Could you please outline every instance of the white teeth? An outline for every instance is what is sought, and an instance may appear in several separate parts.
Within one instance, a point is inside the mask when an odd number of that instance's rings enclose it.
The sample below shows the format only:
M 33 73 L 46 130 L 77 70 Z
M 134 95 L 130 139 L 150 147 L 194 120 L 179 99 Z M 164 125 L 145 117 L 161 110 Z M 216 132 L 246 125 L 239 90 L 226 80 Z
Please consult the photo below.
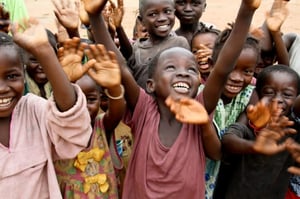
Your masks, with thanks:
M 179 87 L 189 89 L 190 87 L 187 83 L 181 82 L 177 83 L 176 82 L 173 86 L 173 88 Z
M 239 91 L 241 87 L 230 86 L 226 86 L 228 87 L 228 89 L 235 91 Z
M 189 92 L 189 90 L 190 86 L 186 83 L 180 82 L 179 83 L 175 83 L 173 86 L 174 90 L 179 93 L 183 93 L 185 94 Z
M 2 107 L 6 106 L 11 103 L 12 99 L 13 98 L 4 98 L 0 99 L 0 107 Z
M 161 25 L 163 26 L 158 26 L 157 29 L 161 31 L 167 31 L 169 29 L 169 25 Z

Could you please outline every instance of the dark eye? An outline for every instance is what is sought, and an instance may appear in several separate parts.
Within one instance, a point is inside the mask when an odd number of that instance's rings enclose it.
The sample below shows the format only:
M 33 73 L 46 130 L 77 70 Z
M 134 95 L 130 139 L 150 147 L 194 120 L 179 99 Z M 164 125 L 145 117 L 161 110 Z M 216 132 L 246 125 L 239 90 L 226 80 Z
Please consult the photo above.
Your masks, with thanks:
M 293 98 L 295 95 L 291 92 L 287 91 L 283 93 L 283 96 L 287 98 Z
M 274 96 L 275 94 L 274 90 L 272 89 L 267 89 L 263 90 L 264 97 L 265 96 Z
M 166 12 L 164 13 L 169 14 L 173 14 L 174 11 L 172 9 L 168 9 L 164 11 Z
M 14 73 L 16 74 L 11 74 L 7 75 L 7 79 L 10 80 L 14 80 L 18 79 L 18 77 L 22 76 L 19 74 Z
M 169 65 L 164 69 L 167 71 L 171 71 L 175 70 L 175 66 L 171 65 Z
M 147 15 L 150 17 L 155 17 L 157 14 L 153 12 L 152 12 Z
M 191 66 L 188 70 L 188 72 L 197 74 L 198 72 L 198 70 L 196 68 L 192 67 Z
M 248 76 L 252 76 L 254 73 L 254 71 L 252 70 L 246 69 L 245 71 L 244 69 L 244 74 Z
M 96 97 L 87 97 L 87 103 L 90 104 L 97 102 L 98 98 Z

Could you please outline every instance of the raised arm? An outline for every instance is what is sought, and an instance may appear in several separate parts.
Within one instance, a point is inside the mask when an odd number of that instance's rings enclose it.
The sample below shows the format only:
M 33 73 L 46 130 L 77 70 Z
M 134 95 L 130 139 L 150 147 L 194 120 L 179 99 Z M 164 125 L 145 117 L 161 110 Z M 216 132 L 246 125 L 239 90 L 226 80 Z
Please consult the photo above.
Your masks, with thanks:
M 35 19 L 30 19 L 25 22 L 25 28 L 24 32 L 21 32 L 15 23 L 12 28 L 13 37 L 15 42 L 20 46 L 35 56 L 43 68 L 44 71 L 47 76 L 47 78 L 52 86 L 54 98 L 57 106 L 60 111 L 65 111 L 71 108 L 76 102 L 77 98 L 74 87 L 71 84 L 63 70 L 52 47 L 48 41 L 47 34 L 45 28 L 41 25 Z
M 232 31 L 229 37 L 220 52 L 218 58 L 214 64 L 214 69 L 209 76 L 207 80 L 206 85 L 203 91 L 204 103 L 206 109 L 209 114 L 214 110 L 220 97 L 229 74 L 235 67 L 236 61 L 239 56 L 244 44 L 246 37 L 248 33 L 251 22 L 256 9 L 260 6 L 261 0 L 242 0 L 242 2 Z
M 89 59 L 94 59 L 97 61 L 92 68 L 87 72 L 97 83 L 97 84 L 101 86 L 108 97 L 109 103 L 108 109 L 104 115 L 103 122 L 106 132 L 111 133 L 117 126 L 121 120 L 124 112 L 125 112 L 124 87 L 121 84 L 121 77 L 120 68 L 117 61 L 114 52 L 107 52 L 103 45 L 97 44 L 99 45 L 91 45 L 87 52 Z
M 128 60 L 129 58 L 132 54 L 132 47 L 126 34 L 121 24 L 123 19 L 124 11 L 123 0 L 118 0 L 118 5 L 116 6 L 114 2 L 111 0 L 109 0 L 110 3 L 112 8 L 111 17 L 116 29 L 117 35 L 119 39 L 120 46 L 120 50 L 125 59 Z
M 286 6 L 288 2 L 289 1 L 283 0 L 274 0 L 274 2 L 270 12 L 267 14 L 266 23 L 267 26 L 274 43 L 274 46 L 276 50 L 276 56 L 278 63 L 279 64 L 283 64 L 289 66 L 289 56 L 287 48 L 283 40 L 281 31 L 281 27 L 288 15 L 288 11 Z
M 107 50 L 112 51 L 116 54 L 116 57 L 120 66 L 122 83 L 125 89 L 125 97 L 127 105 L 131 111 L 133 111 L 137 102 L 139 95 L 140 89 L 133 77 L 127 68 L 126 62 L 124 58 L 118 49 L 115 45 L 111 37 L 108 32 L 104 21 L 101 15 L 101 12 L 106 2 L 106 0 L 101 1 L 97 0 L 84 0 L 86 10 L 89 16 L 91 25 L 94 35 L 95 41 L 105 46 Z

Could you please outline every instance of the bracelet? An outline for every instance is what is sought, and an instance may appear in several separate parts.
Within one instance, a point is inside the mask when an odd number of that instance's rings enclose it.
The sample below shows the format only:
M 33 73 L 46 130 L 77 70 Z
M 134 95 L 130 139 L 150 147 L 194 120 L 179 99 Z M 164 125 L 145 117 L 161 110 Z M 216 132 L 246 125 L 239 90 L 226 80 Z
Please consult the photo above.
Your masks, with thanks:
M 249 127 L 251 127 L 254 132 L 254 133 L 257 137 L 258 132 L 262 129 L 264 128 L 262 127 L 260 128 L 256 127 L 249 119 L 248 123 Z
M 107 97 L 113 100 L 118 100 L 123 98 L 124 96 L 124 91 L 125 93 L 123 85 L 121 84 L 120 83 L 121 93 L 119 96 L 115 97 L 114 97 L 109 94 L 107 89 L 104 89 L 104 93 L 108 96 Z

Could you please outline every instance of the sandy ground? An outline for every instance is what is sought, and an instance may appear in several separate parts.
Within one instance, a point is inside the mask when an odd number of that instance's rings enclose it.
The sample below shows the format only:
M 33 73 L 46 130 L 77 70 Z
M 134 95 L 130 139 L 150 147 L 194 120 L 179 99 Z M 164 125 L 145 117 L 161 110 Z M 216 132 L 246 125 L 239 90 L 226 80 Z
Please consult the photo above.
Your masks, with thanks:
M 225 27 L 228 22 L 234 21 L 238 8 L 240 4 L 240 0 L 207 0 L 207 6 L 206 10 L 201 19 L 202 21 L 207 22 L 214 24 L 221 29 Z M 55 17 L 53 13 L 53 8 L 51 0 L 24 0 L 26 4 L 30 16 L 35 17 L 42 21 L 45 26 L 55 32 L 56 31 L 55 22 Z M 300 1 L 293 0 L 288 3 L 289 15 L 282 27 L 282 32 L 295 32 L 300 34 L 300 12 L 296 12 L 300 10 Z M 123 27 L 130 38 L 132 35 L 132 31 L 135 19 L 138 9 L 138 0 L 124 0 L 125 14 L 123 21 Z M 262 3 L 260 7 L 256 12 L 253 21 L 253 25 L 257 26 L 261 25 L 264 19 L 266 13 L 271 6 L 273 0 L 262 0 Z M 84 37 L 84 30 L 80 30 Z M 177 21 L 175 28 L 179 25 Z

